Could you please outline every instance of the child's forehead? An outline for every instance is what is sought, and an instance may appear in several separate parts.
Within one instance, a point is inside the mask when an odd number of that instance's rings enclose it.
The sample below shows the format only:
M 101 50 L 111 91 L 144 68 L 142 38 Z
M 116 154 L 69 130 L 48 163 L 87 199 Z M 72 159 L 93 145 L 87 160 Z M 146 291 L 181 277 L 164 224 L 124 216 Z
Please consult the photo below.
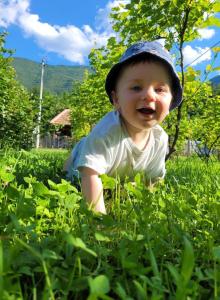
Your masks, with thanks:
M 159 61 L 147 61 L 143 62 L 140 62 L 132 63 L 124 67 L 121 73 L 121 78 L 125 77 L 134 78 L 139 78 L 145 77 L 143 78 L 164 79 L 171 79 L 171 75 L 169 70 L 167 66 L 163 63 Z

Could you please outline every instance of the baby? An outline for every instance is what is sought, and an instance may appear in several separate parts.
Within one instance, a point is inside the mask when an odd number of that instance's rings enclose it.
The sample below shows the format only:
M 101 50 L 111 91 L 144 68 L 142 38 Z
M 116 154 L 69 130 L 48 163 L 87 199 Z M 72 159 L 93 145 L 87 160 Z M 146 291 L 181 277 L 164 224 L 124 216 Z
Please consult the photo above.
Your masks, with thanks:
M 112 67 L 108 74 L 106 79 L 105 88 L 109 98 L 115 109 L 105 115 L 93 129 L 90 134 L 77 143 L 73 150 L 71 155 L 66 164 L 65 169 L 67 170 L 69 177 L 79 176 L 83 195 L 90 206 L 97 212 L 106 213 L 103 195 L 103 188 L 101 179 L 98 175 L 105 174 L 112 176 L 119 176 L 122 180 L 126 177 L 132 180 L 138 172 L 144 174 L 143 178 L 148 182 L 155 182 L 165 176 L 165 158 L 168 146 L 168 136 L 159 124 L 163 121 L 168 114 L 172 110 L 180 104 L 182 100 L 182 91 L 181 84 L 169 53 L 160 43 L 155 41 L 151 42 L 140 42 L 135 44 L 128 48 L 122 56 L 119 62 Z

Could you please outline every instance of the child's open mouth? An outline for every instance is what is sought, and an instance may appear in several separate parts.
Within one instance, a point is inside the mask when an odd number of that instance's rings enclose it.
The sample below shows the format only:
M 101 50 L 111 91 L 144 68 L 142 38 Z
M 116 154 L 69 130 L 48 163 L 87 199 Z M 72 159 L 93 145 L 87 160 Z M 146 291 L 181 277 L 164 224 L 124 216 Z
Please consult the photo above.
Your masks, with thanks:
M 155 111 L 155 110 L 151 108 L 139 108 L 141 109 L 137 109 L 137 111 L 145 115 L 150 115 L 156 112 Z

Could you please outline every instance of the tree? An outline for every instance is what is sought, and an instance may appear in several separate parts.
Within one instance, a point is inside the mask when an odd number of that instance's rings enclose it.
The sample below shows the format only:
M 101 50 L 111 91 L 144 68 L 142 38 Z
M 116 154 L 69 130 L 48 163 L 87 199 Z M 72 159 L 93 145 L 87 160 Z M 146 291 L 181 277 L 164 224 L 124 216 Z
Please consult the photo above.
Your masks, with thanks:
M 174 48 L 177 60 L 180 67 L 180 72 L 183 89 L 185 88 L 185 78 L 183 62 L 183 49 L 184 43 L 192 41 L 199 36 L 198 29 L 207 27 L 208 26 L 220 26 L 220 20 L 215 15 L 220 9 L 220 1 L 194 0 L 172 0 L 168 1 L 160 0 L 154 2 L 147 0 L 131 0 L 129 4 L 122 4 L 118 7 L 113 9 L 112 17 L 114 24 L 114 30 L 119 33 L 123 42 L 129 44 L 141 40 L 153 40 L 163 37 L 165 42 L 165 46 L 169 49 Z M 184 95 L 184 100 L 183 102 L 176 111 L 176 116 L 173 115 L 172 122 L 174 125 L 169 137 L 169 151 L 167 158 L 176 150 L 175 148 L 180 135 L 185 132 L 181 132 L 181 123 L 184 118 L 182 114 L 184 105 L 187 105 L 186 101 L 191 98 Z M 189 115 L 185 109 L 186 114 L 185 119 Z M 186 131 L 185 125 L 183 129 Z
M 32 105 L 29 98 L 28 92 L 15 80 L 15 71 L 11 65 L 11 56 L 12 52 L 4 48 L 6 33 L 0 33 L 0 101 L 1 105 L 0 118 L 0 147 L 6 147 L 4 146 L 23 148 L 30 148 L 32 145 L 32 135 L 34 127 Z
M 191 102 L 187 101 L 188 105 L 187 110 L 187 114 L 189 115 L 188 122 L 188 130 L 187 137 L 194 141 L 196 145 L 196 151 L 199 156 L 204 158 L 209 159 L 211 155 L 215 150 L 219 150 L 220 148 L 220 96 L 216 94 L 213 90 L 210 82 L 202 82 L 198 73 L 194 71 L 191 67 L 185 75 L 187 83 L 185 90 L 185 94 L 191 95 Z
M 121 54 L 125 50 L 125 46 L 117 42 L 115 38 L 110 38 L 108 41 L 107 46 L 99 49 L 93 49 L 89 55 L 90 63 L 92 69 L 91 73 L 86 72 L 83 82 L 73 89 L 70 95 L 72 112 L 72 121 L 74 137 L 75 140 L 78 140 L 82 137 L 88 134 L 91 129 L 108 111 L 112 110 L 112 105 L 109 100 L 106 94 L 105 89 L 105 79 L 108 72 L 110 68 L 113 64 L 117 62 Z
M 51 94 L 50 92 L 46 91 L 43 93 L 42 108 L 41 123 L 40 128 L 40 132 L 41 136 L 43 136 L 47 133 L 53 131 L 54 131 L 54 129 L 50 124 L 50 120 L 56 116 L 59 113 L 66 108 L 70 107 L 70 100 L 68 94 L 58 95 Z M 33 88 L 30 92 L 30 99 L 31 99 L 34 111 L 34 122 L 37 126 L 37 120 L 39 108 L 39 89 L 35 88 Z
M 166 119 L 164 125 L 169 135 L 169 149 L 168 158 L 177 150 L 181 149 L 186 140 L 192 137 L 189 119 L 191 115 L 191 111 L 196 109 L 194 98 L 194 88 L 191 82 L 200 78 L 192 73 L 192 69 L 185 71 L 183 64 L 183 48 L 185 43 L 193 40 L 199 36 L 198 29 L 213 25 L 219 26 L 220 21 L 213 15 L 219 10 L 220 6 L 219 1 L 196 0 L 197 1 L 183 0 L 157 1 L 153 2 L 148 0 L 131 0 L 129 4 L 122 4 L 113 9 L 111 16 L 114 24 L 113 28 L 120 36 L 120 41 L 113 37 L 109 39 L 106 46 L 99 49 L 93 49 L 90 54 L 90 62 L 93 72 L 92 74 L 88 74 L 83 83 L 71 94 L 73 105 L 73 129 L 77 140 L 88 133 L 91 128 L 105 113 L 111 109 L 111 106 L 104 90 L 105 78 L 112 65 L 117 62 L 122 53 L 131 44 L 140 40 L 154 40 L 163 37 L 165 41 L 165 47 L 175 53 L 176 58 L 176 62 L 179 67 L 181 81 L 184 89 L 184 100 L 181 106 L 170 114 Z M 196 113 L 197 120 L 200 115 Z M 200 81 L 198 86 L 203 86 Z

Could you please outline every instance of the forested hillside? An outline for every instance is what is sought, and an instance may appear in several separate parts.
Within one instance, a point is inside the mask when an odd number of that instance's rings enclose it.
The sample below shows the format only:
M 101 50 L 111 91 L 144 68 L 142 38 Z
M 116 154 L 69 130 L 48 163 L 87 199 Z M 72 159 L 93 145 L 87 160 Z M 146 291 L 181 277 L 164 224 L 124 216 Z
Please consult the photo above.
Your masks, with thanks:
M 218 94 L 220 94 L 220 75 L 216 75 L 218 76 L 213 77 L 211 80 L 212 85 L 214 89 L 217 93 Z
M 68 66 L 60 65 L 54 66 L 50 65 L 46 65 L 45 69 L 44 78 L 44 89 L 54 94 L 60 94 L 64 92 L 70 91 L 73 86 L 74 82 L 78 81 L 82 81 L 84 74 L 85 70 L 89 70 L 89 67 L 81 66 Z M 21 58 L 14 58 L 12 63 L 16 71 L 17 75 L 17 79 L 29 90 L 35 87 L 39 87 L 40 83 L 41 69 L 41 64 L 27 59 Z

